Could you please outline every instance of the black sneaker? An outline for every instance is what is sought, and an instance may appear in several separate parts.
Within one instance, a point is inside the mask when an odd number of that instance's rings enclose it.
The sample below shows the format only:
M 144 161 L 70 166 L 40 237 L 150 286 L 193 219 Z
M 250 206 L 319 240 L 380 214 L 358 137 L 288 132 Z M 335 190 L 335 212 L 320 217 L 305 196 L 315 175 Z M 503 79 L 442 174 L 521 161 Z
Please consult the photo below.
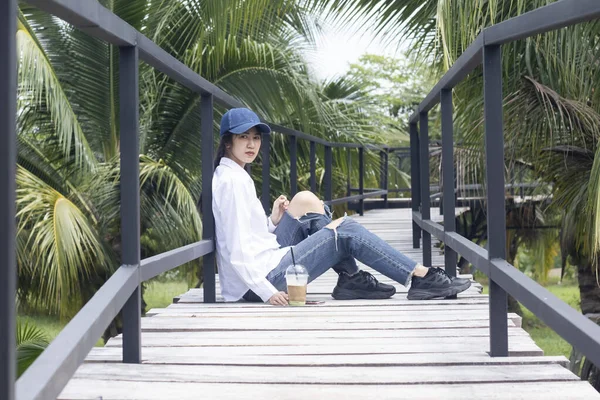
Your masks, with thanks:
M 332 293 L 332 297 L 337 300 L 366 299 L 386 299 L 394 295 L 397 292 L 394 286 L 379 282 L 375 277 L 366 271 L 362 270 L 351 276 L 344 272 L 340 273 L 337 284 Z
M 454 284 L 457 285 L 463 285 L 468 283 L 470 287 L 471 280 L 466 278 L 450 277 Z
M 462 278 L 455 278 L 448 276 L 444 270 L 440 268 L 430 268 L 425 277 L 419 277 L 413 276 L 410 289 L 407 296 L 409 300 L 425 300 L 435 298 L 452 296 L 461 292 L 467 289 L 471 286 L 471 280 Z

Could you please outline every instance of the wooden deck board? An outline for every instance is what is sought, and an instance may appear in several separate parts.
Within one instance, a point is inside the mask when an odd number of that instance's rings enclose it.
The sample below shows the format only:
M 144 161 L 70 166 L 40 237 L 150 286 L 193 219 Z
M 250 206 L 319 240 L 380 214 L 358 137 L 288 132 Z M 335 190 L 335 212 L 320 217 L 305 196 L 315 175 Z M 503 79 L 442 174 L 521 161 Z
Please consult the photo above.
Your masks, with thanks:
M 94 348 L 62 393 L 59 399 L 196 399 L 200 397 L 214 399 L 318 399 L 340 397 L 347 399 L 480 399 L 600 399 L 600 395 L 587 382 L 582 382 L 566 368 L 568 361 L 565 357 L 545 357 L 527 333 L 520 328 L 520 317 L 508 314 L 510 357 L 491 358 L 487 353 L 489 346 L 488 296 L 481 294 L 481 285 L 475 285 L 455 300 L 408 301 L 405 288 L 397 284 L 398 293 L 389 300 L 335 301 L 330 294 L 338 277 L 331 271 L 309 285 L 309 299 L 324 303 L 301 308 L 272 306 L 248 302 L 204 304 L 202 289 L 192 289 L 176 298 L 177 303 L 164 308 L 150 310 L 149 317 L 142 319 L 142 365 L 121 365 L 122 336 L 113 337 L 103 348 Z M 421 250 L 412 249 L 410 210 L 372 210 L 363 217 L 352 217 L 419 262 Z M 433 242 L 433 265 L 443 265 L 443 255 Z M 393 283 L 390 279 L 373 272 L 380 281 Z M 436 209 L 432 209 L 433 219 L 440 219 Z
M 173 399 L 182 400 L 213 399 L 233 400 L 246 399 L 272 399 L 283 400 L 343 398 L 345 400 L 363 400 L 367 399 L 388 400 L 408 399 L 415 400 L 432 400 L 436 399 L 453 400 L 477 399 L 496 400 L 531 400 L 535 399 L 552 400 L 588 400 L 598 398 L 598 394 L 588 383 L 579 381 L 542 382 L 519 382 L 480 384 L 454 384 L 450 385 L 438 384 L 421 385 L 417 384 L 397 385 L 334 385 L 266 384 L 262 385 L 256 384 L 195 383 L 185 382 L 153 382 L 117 380 L 113 378 L 109 381 L 101 381 L 97 379 L 73 379 L 60 396 L 59 400 L 87 399 L 118 400 L 158 400 Z
M 171 348 L 159 347 L 147 347 L 144 352 L 142 359 L 144 364 L 163 364 L 224 365 L 268 365 L 291 366 L 295 365 L 322 366 L 398 366 L 433 365 L 437 366 L 470 365 L 504 365 L 508 364 L 523 365 L 556 364 L 563 366 L 568 366 L 568 360 L 562 356 L 547 357 L 533 356 L 490 357 L 486 351 L 475 352 L 449 353 L 406 353 L 401 355 L 385 353 L 369 354 L 323 354 L 318 357 L 306 354 L 298 355 L 279 355 L 275 357 L 269 354 L 247 355 L 249 354 L 215 355 L 206 354 L 202 348 L 185 347 L 184 351 L 175 351 Z M 121 361 L 121 349 L 116 346 L 106 348 L 94 348 L 88 357 L 88 362 L 107 363 L 115 363 Z
M 238 331 L 218 331 L 170 332 L 168 338 L 173 339 L 169 343 L 180 343 L 185 346 L 200 345 L 214 339 L 225 341 L 232 340 L 245 340 L 249 346 L 254 339 L 276 339 L 275 343 L 292 338 L 300 339 L 305 338 L 317 339 L 330 338 L 357 338 L 356 332 L 348 330 L 315 330 L 304 331 L 288 330 L 266 331 L 262 330 L 246 331 L 242 338 Z M 389 338 L 400 340 L 407 338 L 436 338 L 489 337 L 489 328 L 473 328 L 469 329 L 455 328 L 414 329 L 410 330 L 398 330 L 388 329 L 384 330 L 373 328 L 361 330 L 362 336 L 370 339 Z M 142 332 L 142 339 L 146 347 L 160 346 L 165 336 L 163 332 Z M 107 342 L 106 347 L 95 348 L 92 350 L 121 346 L 122 335 L 118 335 Z M 508 330 L 508 336 L 524 336 L 529 337 L 528 333 L 521 329 L 513 328 Z
M 396 384 L 414 384 L 417 377 L 419 384 L 445 384 L 468 383 L 556 381 L 578 381 L 577 377 L 568 370 L 556 364 L 539 364 L 534 368 L 524 365 L 489 365 L 485 366 L 459 365 L 448 368 L 441 366 L 403 366 L 367 367 L 362 368 L 348 367 L 296 366 L 292 367 L 272 366 L 234 366 L 224 365 L 219 367 L 200 365 L 163 365 L 143 364 L 133 369 L 128 364 L 117 363 L 109 364 L 87 363 L 78 370 L 78 378 L 111 381 L 116 376 L 125 381 L 164 382 L 225 383 L 300 384 L 339 384 L 343 385 Z

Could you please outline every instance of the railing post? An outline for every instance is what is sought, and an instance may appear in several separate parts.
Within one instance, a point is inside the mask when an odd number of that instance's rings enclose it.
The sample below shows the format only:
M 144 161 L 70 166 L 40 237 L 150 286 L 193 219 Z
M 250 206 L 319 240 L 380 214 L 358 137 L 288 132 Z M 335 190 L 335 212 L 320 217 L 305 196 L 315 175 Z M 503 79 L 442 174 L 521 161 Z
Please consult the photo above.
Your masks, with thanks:
M 202 207 L 203 239 L 215 239 L 214 222 L 214 218 L 212 210 L 212 188 L 214 141 L 213 129 L 214 107 L 212 94 L 203 94 L 201 97 L 201 110 L 202 164 Z M 214 251 L 203 256 L 203 301 L 206 303 L 216 303 L 215 255 Z
M 483 56 L 484 78 L 484 103 L 487 197 L 488 257 L 491 259 L 505 259 L 506 227 L 504 181 L 504 156 L 503 115 L 502 74 L 501 49 L 499 45 L 484 46 Z M 490 270 L 489 292 L 490 322 L 490 350 L 491 356 L 508 356 L 507 294 L 494 280 L 493 270 Z
M 0 2 L 0 27 L 2 34 L 0 38 L 0 57 L 5 60 L 0 64 L 0 94 L 1 98 L 0 117 L 0 189 L 1 196 L 0 205 L 0 399 L 13 400 L 15 396 L 16 362 L 16 341 L 15 337 L 16 327 L 15 297 L 16 289 L 16 255 L 15 240 L 16 234 L 15 215 L 16 132 L 16 86 L 17 78 L 16 65 L 16 1 L 12 0 Z
M 442 164 L 440 174 L 440 184 L 439 186 L 442 193 L 443 195 L 444 179 L 444 167 L 442 162 Z M 438 209 L 439 207 L 439 212 L 440 216 L 443 216 L 444 214 L 444 205 L 443 198 L 442 198 L 440 199 L 439 200 L 439 204 Z
M 420 165 L 420 178 L 421 200 L 421 214 L 423 220 L 430 220 L 430 193 L 429 170 L 429 149 L 428 126 L 428 113 L 423 111 L 420 115 L 420 141 L 419 139 L 420 149 L 419 159 Z M 422 231 L 423 253 L 423 265 L 430 267 L 432 266 L 431 244 L 431 234 L 426 231 Z
M 312 141 L 310 141 L 310 187 L 312 192 L 316 194 L 316 142 Z
M 121 198 L 121 230 L 122 252 L 122 265 L 131 268 L 139 268 L 140 262 L 140 190 L 139 167 L 139 56 L 137 46 L 120 47 L 119 85 L 120 89 L 120 138 L 121 184 L 120 188 Z M 139 284 L 125 304 L 122 311 L 123 325 L 123 363 L 141 363 L 141 293 Z
M 516 178 L 515 175 L 514 166 L 512 166 L 509 171 L 510 177 L 509 175 L 509 179 L 510 189 L 509 190 L 511 197 L 514 197 L 515 195 Z
M 271 209 L 270 188 L 270 147 L 271 135 L 266 135 L 266 134 L 262 136 L 262 191 L 261 196 L 263 207 L 266 213 L 270 214 Z
M 379 188 L 383 189 L 384 187 L 384 175 L 385 161 L 384 154 L 385 154 L 383 150 L 379 150 L 379 159 L 380 165 L 379 167 L 380 171 L 379 184 Z
M 454 204 L 457 205 L 458 205 L 459 192 L 458 188 L 459 189 L 458 171 L 456 167 L 454 167 L 453 170 L 454 181 L 453 182 L 454 200 Z
M 364 161 L 364 145 L 358 148 L 359 154 L 359 195 L 364 195 L 364 174 L 365 170 Z M 358 210 L 360 216 L 364 216 L 364 198 L 359 199 L 359 206 Z
M 522 165 L 521 168 L 519 175 L 519 185 L 523 184 L 525 169 Z M 524 188 L 523 186 L 519 186 L 519 195 L 522 201 L 524 198 Z
M 385 189 L 386 160 L 385 159 L 386 152 L 384 150 L 380 150 L 379 152 L 380 164 L 380 171 L 379 188 L 384 189 Z M 383 201 L 383 205 L 382 208 L 387 208 L 387 195 L 381 197 Z
M 291 198 L 298 192 L 297 186 L 297 136 L 290 136 L 290 166 Z
M 325 172 L 324 176 L 325 196 L 325 201 L 332 201 L 332 149 L 330 146 L 326 145 L 324 149 L 325 157 Z
M 444 232 L 455 232 L 456 228 L 455 223 L 455 202 L 454 181 L 453 138 L 453 114 L 452 89 L 443 89 L 440 95 L 442 127 L 442 146 L 443 198 L 441 203 L 445 211 L 444 218 Z M 449 276 L 456 277 L 457 259 L 457 253 L 446 244 L 444 250 L 445 271 Z M 451 297 L 456 298 L 456 296 Z
M 389 157 L 388 150 L 387 147 L 384 153 L 384 159 L 383 184 L 382 188 L 387 191 L 389 187 L 389 182 L 388 184 L 389 176 Z M 384 203 L 383 207 L 387 209 L 388 207 L 388 194 L 386 193 L 383 198 L 384 199 Z
M 412 211 L 418 212 L 420 208 L 420 173 L 419 152 L 420 150 L 417 123 L 412 123 L 409 125 L 410 141 L 411 173 L 411 201 Z M 413 221 L 412 225 L 413 241 L 413 248 L 420 248 L 421 229 L 417 223 Z
M 348 174 L 347 172 L 347 177 L 346 188 L 347 188 L 346 192 L 346 196 L 351 196 L 351 164 L 352 166 L 351 158 L 351 148 L 347 146 L 346 150 L 347 168 Z
M 394 154 L 396 157 L 397 163 L 397 167 L 398 171 L 401 171 L 402 162 L 402 158 L 401 157 L 398 153 L 394 153 Z M 394 174 L 394 183 L 397 188 L 398 186 L 398 174 Z M 398 197 L 400 197 L 398 191 L 397 196 Z

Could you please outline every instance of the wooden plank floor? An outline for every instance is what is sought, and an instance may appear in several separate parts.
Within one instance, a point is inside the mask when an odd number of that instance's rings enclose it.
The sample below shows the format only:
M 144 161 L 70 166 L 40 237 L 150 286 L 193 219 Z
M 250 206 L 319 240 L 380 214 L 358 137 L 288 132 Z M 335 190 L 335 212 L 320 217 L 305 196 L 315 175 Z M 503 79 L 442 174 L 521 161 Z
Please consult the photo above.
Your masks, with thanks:
M 329 296 L 336 281 L 335 273 L 327 273 L 309 285 L 309 300 L 323 300 L 324 304 L 299 308 L 286 308 L 246 302 L 202 304 L 202 290 L 193 289 L 176 298 L 176 303 L 164 309 L 152 309 L 142 321 L 142 365 L 120 364 L 122 337 L 114 337 L 102 348 L 94 348 L 62 393 L 60 399 L 266 399 L 405 399 L 600 399 L 600 395 L 586 382 L 582 382 L 566 368 L 568 361 L 563 357 L 545 357 L 526 332 L 520 328 L 520 317 L 509 314 L 509 357 L 495 358 L 488 357 L 489 338 L 488 297 L 480 294 L 481 286 L 475 284 L 455 300 L 407 301 L 405 288 L 397 284 L 398 293 L 389 300 L 336 301 Z M 355 219 L 398 248 L 420 262 L 420 252 L 411 248 L 410 210 L 373 210 Z M 434 247 L 434 264 L 443 265 L 443 255 Z M 383 282 L 394 283 L 387 278 L 372 271 Z

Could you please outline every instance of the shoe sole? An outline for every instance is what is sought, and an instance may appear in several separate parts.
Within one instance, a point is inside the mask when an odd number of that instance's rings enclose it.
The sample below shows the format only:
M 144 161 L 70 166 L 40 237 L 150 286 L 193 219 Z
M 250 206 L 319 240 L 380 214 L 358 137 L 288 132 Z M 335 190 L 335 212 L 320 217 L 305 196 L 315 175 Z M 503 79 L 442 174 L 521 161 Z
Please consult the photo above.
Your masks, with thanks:
M 333 289 L 332 297 L 337 300 L 343 300 L 366 299 L 386 299 L 391 297 L 396 293 L 396 289 L 394 287 L 393 291 L 384 292 L 382 291 L 368 291 L 360 290 L 338 289 Z
M 429 289 L 427 290 L 417 290 L 409 289 L 407 297 L 410 300 L 427 300 L 436 298 L 452 296 L 462 292 L 466 290 L 472 285 L 470 281 L 460 286 L 444 288 L 445 289 L 438 289 L 437 291 Z

